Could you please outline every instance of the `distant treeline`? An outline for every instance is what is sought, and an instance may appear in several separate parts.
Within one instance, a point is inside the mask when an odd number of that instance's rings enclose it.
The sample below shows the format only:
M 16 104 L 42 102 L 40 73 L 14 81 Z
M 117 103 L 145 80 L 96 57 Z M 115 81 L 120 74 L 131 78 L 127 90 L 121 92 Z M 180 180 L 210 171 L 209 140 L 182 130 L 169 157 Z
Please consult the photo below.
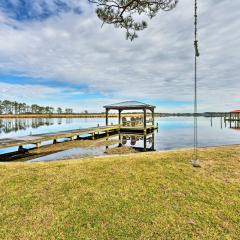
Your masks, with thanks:
M 165 117 L 169 117 L 173 116 L 180 117 L 190 117 L 194 115 L 193 113 L 155 113 L 156 116 Z M 203 115 L 202 113 L 198 113 L 197 116 L 203 116 Z
M 197 113 L 196 115 L 200 117 L 200 116 L 205 117 L 223 117 L 229 114 L 228 112 L 205 112 L 203 113 Z M 192 113 L 156 113 L 157 116 L 166 117 L 175 116 L 179 116 L 179 117 L 183 116 L 190 117 L 195 115 Z
M 203 116 L 206 117 L 224 117 L 228 115 L 230 113 L 228 112 L 207 112 L 203 113 Z
M 58 115 L 60 117 L 65 117 L 65 114 L 70 115 L 74 117 L 105 117 L 105 112 L 97 113 L 90 113 L 86 110 L 81 113 L 74 113 L 72 108 L 66 108 L 64 109 L 60 107 L 56 108 L 56 109 L 50 106 L 40 106 L 36 104 L 28 105 L 29 104 L 13 101 L 5 100 L 1 101 L 0 99 L 0 115 L 2 114 L 6 115 L 10 117 L 14 117 L 11 115 L 20 115 L 19 117 L 21 117 L 21 115 L 34 115 L 42 114 L 51 115 L 53 116 Z M 178 117 L 185 116 L 190 117 L 194 115 L 193 113 L 155 113 L 155 116 L 160 117 L 180 116 Z M 226 115 L 228 113 L 222 112 L 207 112 L 203 113 L 198 113 L 197 116 L 212 117 L 222 117 Z M 113 112 L 108 116 L 113 117 L 114 117 L 118 116 L 118 114 L 114 112 Z M 134 115 L 139 113 L 133 112 L 127 112 L 122 115 L 124 115 L 133 114 Z
M 5 100 L 1 101 L 0 99 L 0 114 L 17 114 L 15 115 L 22 114 L 51 114 L 55 113 L 62 114 L 62 113 L 71 114 L 73 113 L 73 109 L 71 108 L 67 108 L 63 109 L 60 107 L 59 107 L 56 109 L 52 108 L 54 107 L 46 106 L 40 106 L 36 104 L 28 105 L 29 104 L 13 101 Z

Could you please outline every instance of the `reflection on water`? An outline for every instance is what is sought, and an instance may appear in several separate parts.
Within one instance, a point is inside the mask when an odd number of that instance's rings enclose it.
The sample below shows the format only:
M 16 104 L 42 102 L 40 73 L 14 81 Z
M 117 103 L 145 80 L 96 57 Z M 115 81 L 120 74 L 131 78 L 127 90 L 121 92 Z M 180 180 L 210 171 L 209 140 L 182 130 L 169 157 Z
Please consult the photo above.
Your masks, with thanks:
M 55 153 L 42 157 L 36 158 L 32 160 L 26 161 L 29 162 L 36 162 L 49 161 L 58 160 L 71 159 L 79 157 L 83 158 L 89 156 L 99 156 L 104 154 L 106 146 L 101 146 L 101 147 L 89 148 L 73 148 Z
M 6 119 L 0 119 L 0 139 L 5 138 L 11 138 L 29 135 L 34 134 L 48 133 L 52 132 L 56 132 L 64 130 L 69 130 L 82 128 L 92 126 L 96 126 L 98 122 L 94 123 L 97 121 L 92 121 L 93 125 L 84 119 L 62 118 L 20 118 L 12 119 L 8 118 Z M 100 122 L 103 122 L 101 118 Z
M 139 151 L 155 151 L 154 146 L 155 130 L 154 132 L 147 134 L 142 134 L 126 133 L 122 133 L 118 135 L 119 144 L 118 147 L 121 147 L 126 146 L 131 147 L 136 150 Z
M 26 130 L 30 128 L 34 129 L 38 128 L 42 126 L 50 126 L 54 124 L 54 119 L 48 118 L 42 118 L 24 119 L 19 118 L 15 119 L 0 119 L 0 134 L 5 134 L 13 132 L 17 132 L 22 130 Z M 62 120 L 58 120 L 58 124 L 62 124 Z
M 154 151 L 154 132 L 153 132 L 149 134 L 138 134 L 126 133 L 114 134 L 114 135 L 107 138 L 106 140 L 118 140 L 118 143 L 114 143 L 106 145 L 107 146 L 102 146 L 87 148 L 77 147 L 55 153 L 45 156 L 36 158 L 32 160 L 27 161 L 29 162 L 33 162 L 48 161 L 70 159 L 77 158 L 81 158 L 91 156 L 100 156 L 105 154 L 110 149 L 114 150 L 123 147 L 130 147 L 136 151 Z M 120 152 L 123 153 L 125 152 Z
M 234 130 L 240 130 L 240 121 L 231 121 L 228 123 L 230 128 Z

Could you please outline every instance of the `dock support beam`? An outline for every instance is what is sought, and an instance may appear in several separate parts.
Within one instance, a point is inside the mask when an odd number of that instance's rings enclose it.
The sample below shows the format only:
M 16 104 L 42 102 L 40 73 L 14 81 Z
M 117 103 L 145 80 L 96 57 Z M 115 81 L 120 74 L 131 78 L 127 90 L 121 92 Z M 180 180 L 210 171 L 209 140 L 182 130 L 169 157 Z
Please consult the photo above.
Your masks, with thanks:
M 146 138 L 146 134 L 144 134 L 144 152 L 146 152 L 146 145 L 147 139 Z
M 106 126 L 108 126 L 108 117 L 109 109 L 106 109 Z
M 145 108 L 143 109 L 144 115 L 144 131 L 146 134 L 146 109 Z
M 119 109 L 118 112 L 118 124 L 121 125 L 121 114 L 122 110 Z
M 36 143 L 36 148 L 39 148 L 41 145 L 41 143 Z
M 155 123 L 155 119 L 154 112 L 154 108 L 152 108 L 151 112 L 152 110 L 152 124 L 154 127 Z
M 152 136 L 152 149 L 154 152 L 155 148 L 155 135 L 153 131 Z
M 18 148 L 18 152 L 23 152 L 24 150 L 23 146 L 21 144 Z

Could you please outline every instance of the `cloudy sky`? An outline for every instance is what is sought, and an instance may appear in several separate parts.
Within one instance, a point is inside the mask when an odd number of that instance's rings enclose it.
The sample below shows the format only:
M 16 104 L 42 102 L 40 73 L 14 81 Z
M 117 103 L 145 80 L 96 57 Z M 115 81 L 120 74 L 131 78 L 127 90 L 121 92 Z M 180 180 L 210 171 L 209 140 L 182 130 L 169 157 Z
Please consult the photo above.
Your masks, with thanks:
M 102 105 L 125 100 L 137 100 L 158 105 L 158 111 L 167 112 L 188 112 L 192 111 L 194 65 L 193 64 L 193 1 L 187 0 L 180 0 L 176 9 L 170 12 L 161 12 L 152 20 L 148 22 L 148 28 L 139 34 L 139 38 L 132 42 L 125 40 L 125 32 L 108 25 L 101 26 L 100 20 L 96 17 L 93 6 L 89 5 L 86 0 L 0 0 L 0 99 L 7 99 L 54 106 L 73 107 L 75 111 L 102 111 Z M 240 28 L 240 1 L 218 0 L 199 0 L 199 42 L 201 56 L 199 60 L 199 111 L 225 111 L 240 108 Z

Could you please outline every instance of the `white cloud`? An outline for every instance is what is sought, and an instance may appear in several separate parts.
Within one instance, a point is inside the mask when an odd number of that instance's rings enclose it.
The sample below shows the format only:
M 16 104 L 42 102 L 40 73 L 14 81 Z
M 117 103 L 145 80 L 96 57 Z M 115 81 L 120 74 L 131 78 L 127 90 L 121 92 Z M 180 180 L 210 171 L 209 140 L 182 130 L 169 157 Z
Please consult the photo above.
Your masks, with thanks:
M 110 98 L 121 99 L 160 99 L 185 101 L 193 99 L 193 2 L 186 0 L 181 0 L 177 8 L 173 11 L 166 13 L 162 12 L 149 23 L 149 28 L 141 33 L 139 38 L 133 42 L 124 41 L 124 32 L 111 26 L 104 25 L 101 29 L 101 23 L 85 1 L 71 1 L 71 4 L 81 4 L 83 15 L 77 15 L 70 12 L 41 21 L 17 22 L 7 17 L 1 12 L 0 17 L 0 73 L 14 73 L 19 72 L 25 76 L 36 77 L 79 85 L 87 85 L 90 91 L 96 91 Z M 238 27 L 240 23 L 239 1 L 214 1 L 202 0 L 199 7 L 199 43 L 201 56 L 199 60 L 199 91 L 200 111 L 206 111 L 217 110 L 222 111 L 240 107 L 239 93 L 240 83 L 238 77 L 240 73 L 239 44 L 240 32 Z M 182 108 L 172 108 L 172 111 L 192 111 L 192 106 Z M 86 107 L 90 106 L 89 101 L 85 101 Z
M 40 85 L 32 84 L 34 85 L 26 84 L 13 84 L 1 82 L 1 77 L 0 79 L 0 100 L 4 100 L 5 99 L 13 101 L 25 102 L 30 105 L 33 104 L 46 105 L 50 105 L 54 107 L 71 107 L 71 104 L 63 100 L 64 97 L 74 95 L 80 95 L 83 93 L 70 88 L 51 87 Z M 79 109 L 76 103 L 76 109 Z
M 0 82 L 0 99 L 8 99 L 12 100 L 16 99 L 20 99 L 23 97 L 28 99 L 43 98 L 44 98 L 49 95 L 53 94 L 57 94 L 63 92 L 63 89 L 50 87 L 46 87 L 41 85 L 34 85 L 24 84 L 26 85 L 18 84 L 12 84 Z

